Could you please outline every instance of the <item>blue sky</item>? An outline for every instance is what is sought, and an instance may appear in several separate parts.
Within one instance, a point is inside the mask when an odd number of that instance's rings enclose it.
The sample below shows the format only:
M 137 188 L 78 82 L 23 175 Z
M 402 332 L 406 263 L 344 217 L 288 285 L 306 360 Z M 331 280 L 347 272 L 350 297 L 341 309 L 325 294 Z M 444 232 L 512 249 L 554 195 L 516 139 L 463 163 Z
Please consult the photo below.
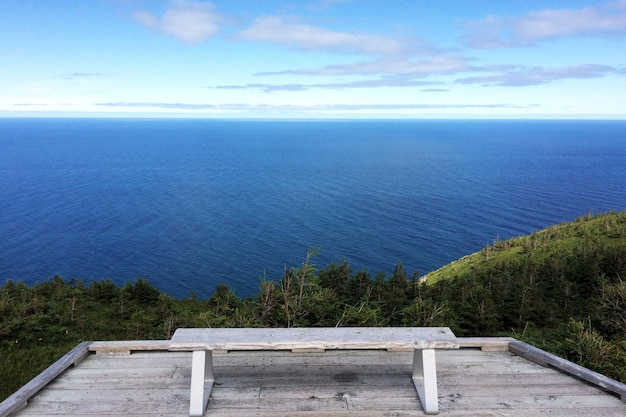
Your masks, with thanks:
M 464 117 L 497 118 L 626 118 L 626 1 L 556 0 L 549 1 L 343 0 L 217 0 L 213 1 L 171 0 L 1 0 L 0 13 L 0 116 L 28 115 L 286 118 L 398 117 L 403 118 Z

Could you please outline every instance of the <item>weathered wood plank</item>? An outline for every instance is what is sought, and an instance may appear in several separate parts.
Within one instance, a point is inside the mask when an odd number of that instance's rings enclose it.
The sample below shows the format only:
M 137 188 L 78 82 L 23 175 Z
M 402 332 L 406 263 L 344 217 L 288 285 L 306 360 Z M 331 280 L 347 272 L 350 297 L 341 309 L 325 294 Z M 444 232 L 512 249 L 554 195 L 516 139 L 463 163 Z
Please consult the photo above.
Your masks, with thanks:
M 555 409 L 579 409 L 586 408 L 590 410 L 600 407 L 615 407 L 616 403 L 620 399 L 607 395 L 595 395 L 589 396 L 567 395 L 557 395 L 547 394 L 532 396 L 516 396 L 512 393 L 505 397 L 495 396 L 461 396 L 456 398 L 446 397 L 440 398 L 441 408 L 448 409 L 477 410 L 505 410 L 514 409 L 539 410 L 548 408 Z M 622 412 L 626 412 L 625 408 Z
M 132 353 L 132 357 L 138 356 L 130 360 L 131 356 L 103 355 L 91 355 L 90 360 L 82 364 L 81 368 L 86 369 L 92 368 L 97 369 L 105 367 L 109 369 L 119 368 L 126 369 L 130 367 L 137 369 L 144 368 L 152 368 L 156 366 L 159 367 L 159 363 L 155 359 L 154 354 L 152 357 L 144 355 L 140 356 L 136 353 Z M 176 358 L 167 358 L 168 365 L 183 366 L 188 366 L 191 359 L 190 351 L 186 355 Z
M 456 410 L 442 410 L 439 416 L 454 417 L 535 417 L 539 416 L 562 417 L 588 417 L 592 416 L 613 417 L 623 417 L 623 413 L 612 408 L 607 409 L 603 408 L 598 408 L 596 414 L 591 414 L 589 409 L 579 410 L 556 410 L 552 409 L 542 410 L 507 410 L 504 412 L 501 410 L 474 410 L 470 411 Z M 383 416 L 404 417 L 423 417 L 425 413 L 421 410 L 410 410 L 378 411 L 374 412 L 367 410 L 347 410 L 342 412 L 338 411 L 325 412 L 319 411 L 314 413 L 293 411 L 289 412 L 272 412 L 271 417 L 311 417 L 312 414 L 316 417 L 379 417 Z M 240 413 L 227 410 L 219 410 L 219 413 L 212 414 L 211 417 L 242 417 Z M 264 414 L 253 414 L 256 416 Z
M 341 386 L 326 384 L 281 386 L 262 386 L 259 393 L 261 398 L 331 398 L 345 396 L 359 398 L 374 397 L 372 398 L 395 399 L 406 398 L 412 401 L 416 400 L 414 389 L 410 380 L 395 380 L 386 385 L 380 384 L 367 384 L 351 386 Z M 449 386 L 442 386 L 439 390 L 439 398 L 482 397 L 488 393 L 490 397 L 508 398 L 513 397 L 532 397 L 539 398 L 549 391 L 551 399 L 561 396 L 591 396 L 595 395 L 604 396 L 605 394 L 596 388 L 582 384 L 558 385 L 548 385 L 537 384 L 533 385 L 521 386 L 514 389 L 508 386 L 488 385 L 475 386 L 467 385 L 459 387 Z
M 375 374 L 356 374 L 348 372 L 331 375 L 316 375 L 306 379 L 307 386 L 313 389 L 328 387 L 340 387 L 344 390 L 356 387 L 367 388 L 385 386 L 411 386 L 410 376 L 403 376 L 399 377 L 391 375 Z M 487 391 L 498 384 L 511 390 L 537 383 L 537 376 L 518 377 L 514 380 L 508 375 L 494 375 L 492 382 L 487 378 L 475 379 L 473 383 L 471 378 L 456 377 L 450 380 L 446 379 L 440 380 L 439 385 L 444 389 L 449 386 L 456 391 L 464 392 L 473 390 L 475 386 Z M 217 379 L 219 384 L 231 387 L 247 387 L 260 386 L 264 388 L 272 388 L 289 390 L 298 386 L 299 383 L 294 383 L 293 374 L 291 379 L 287 376 L 262 376 L 257 382 L 241 377 L 235 377 L 228 375 L 224 375 Z M 582 384 L 573 384 L 561 384 L 566 385 L 580 386 Z M 548 383 L 544 386 L 548 387 L 552 384 Z
M 471 373 L 472 375 L 485 374 L 491 374 L 495 373 L 494 369 L 504 370 L 510 374 L 530 373 L 537 374 L 545 374 L 550 373 L 551 370 L 533 363 L 518 361 L 508 361 L 503 363 L 490 362 L 480 363 L 475 362 L 473 363 L 450 363 L 440 367 L 439 376 L 451 373 L 456 374 Z
M 352 351 L 341 351 L 322 353 L 297 354 L 289 351 L 268 351 L 263 354 L 263 364 L 268 366 L 295 364 L 304 367 L 308 366 L 333 365 L 341 366 L 368 363 L 412 366 L 412 353 L 381 352 L 380 350 L 366 350 L 360 351 L 358 356 Z M 440 350 L 436 352 L 437 364 L 445 364 L 448 360 L 456 363 L 460 362 L 468 364 L 501 363 L 505 360 L 509 363 L 526 363 L 525 359 L 510 353 L 502 352 L 502 356 L 487 356 L 478 350 L 467 350 L 463 349 L 456 351 Z M 135 352 L 132 356 L 98 356 L 85 363 L 82 367 L 100 367 L 97 361 L 102 360 L 107 368 L 127 368 L 131 366 L 135 368 L 159 366 L 155 363 L 154 354 Z M 214 366 L 238 366 L 259 365 L 258 359 L 251 359 L 250 353 L 232 351 L 227 354 L 214 355 Z M 191 352 L 159 352 L 165 358 L 175 358 L 177 366 L 188 366 Z
M 264 362 L 268 364 L 281 363 L 296 363 L 304 365 L 322 363 L 326 365 L 334 364 L 339 365 L 374 362 L 380 364 L 403 364 L 412 365 L 413 352 L 389 352 L 377 350 L 360 350 L 356 356 L 354 351 L 344 350 L 337 350 L 324 353 L 313 353 L 301 354 L 288 351 L 267 351 L 264 355 Z M 462 349 L 460 350 L 436 350 L 437 363 L 445 363 L 447 357 L 451 357 L 453 362 L 457 363 L 461 357 L 463 363 L 501 362 L 505 360 L 512 362 L 528 362 L 518 356 L 508 352 L 500 352 L 503 356 L 486 357 L 479 349 Z M 227 365 L 247 363 L 248 353 L 232 351 L 227 354 L 214 356 L 214 363 Z
M 42 414 L 48 416 L 60 415 L 65 416 L 73 416 L 76 414 L 89 414 L 92 416 L 105 416 L 109 415 L 118 416 L 143 415 L 151 415 L 172 414 L 180 416 L 185 416 L 188 410 L 188 405 L 186 402 L 177 400 L 163 400 L 154 402 L 131 401 L 119 402 L 91 402 L 72 401 L 64 402 L 56 401 L 48 402 L 40 401 L 34 402 L 22 411 L 20 415 Z
M 155 368 L 134 368 L 124 369 L 120 368 L 106 369 L 102 369 L 98 372 L 93 369 L 83 369 L 80 367 L 75 369 L 72 375 L 80 378 L 87 376 L 94 375 L 94 371 L 103 378 L 118 378 L 122 377 L 129 378 L 150 378 L 167 377 L 172 375 L 172 369 L 167 367 Z
M 320 350 L 349 349 L 458 349 L 456 338 L 449 328 L 439 327 L 348 327 L 344 328 L 225 328 L 178 328 L 171 339 L 170 350 L 203 350 L 207 349 L 234 350 L 279 350 L 316 349 Z
M 362 385 L 348 386 L 339 385 L 321 384 L 313 386 L 309 385 L 292 385 L 292 387 L 268 387 L 264 386 L 260 388 L 259 398 L 291 399 L 324 398 L 374 397 L 387 398 L 407 398 L 413 401 L 419 401 L 415 393 L 415 389 L 410 379 L 405 380 L 403 384 L 397 384 L 379 385 L 372 385 L 366 384 Z
M 266 397 L 258 400 L 248 401 L 241 401 L 235 398 L 224 399 L 217 396 L 209 403 L 208 414 L 224 408 L 236 407 L 245 410 L 269 407 L 273 410 L 282 411 L 301 411 L 305 409 L 312 411 L 335 409 L 364 410 L 375 412 L 388 411 L 393 404 L 393 410 L 422 410 L 421 404 L 417 397 L 383 397 L 374 395 L 362 396 L 351 396 L 348 392 L 342 395 L 328 398 L 293 398 L 289 397 L 279 398 Z M 590 410 L 596 408 L 614 405 L 615 399 L 607 396 L 595 396 L 590 398 L 568 395 L 558 396 L 539 395 L 535 396 L 527 396 L 499 397 L 495 396 L 483 397 L 469 397 L 441 398 L 441 412 L 444 416 L 449 409 L 478 410 L 506 410 L 511 409 L 540 410 L 545 408 L 546 404 L 551 404 L 551 408 L 562 409 L 577 409 L 586 408 Z
M 172 377 L 170 378 L 136 378 L 132 379 L 124 378 L 58 378 L 47 386 L 46 389 L 65 390 L 115 390 L 134 390 L 147 389 L 157 387 L 163 387 L 167 389 L 183 389 L 188 390 L 189 382 L 185 379 Z
M 391 412 L 387 410 L 378 410 L 374 412 L 368 410 L 364 410 L 346 409 L 348 410 L 318 411 L 313 412 L 307 411 L 273 411 L 269 414 L 258 413 L 245 415 L 256 415 L 254 416 L 270 415 L 273 417 L 309 417 L 313 416 L 318 417 L 379 417 L 383 416 L 404 417 L 422 417 L 426 414 L 420 409 L 416 410 L 394 410 Z M 242 415 L 230 410 L 223 410 L 212 410 L 211 417 L 242 417 Z M 491 413 L 487 414 L 477 414 L 475 412 L 462 417 L 478 417 L 485 416 L 494 417 L 496 414 Z M 449 415 L 444 410 L 439 415 Z M 524 417 L 530 417 L 528 414 Z M 502 416 L 502 414 L 497 415 Z
M 269 351 L 264 354 L 262 363 L 245 352 L 232 352 L 227 354 L 214 356 L 214 365 L 217 369 L 223 366 L 235 366 L 246 372 L 249 366 L 264 366 L 268 368 L 279 365 L 283 367 L 288 365 L 305 372 L 312 366 L 360 366 L 366 363 L 383 367 L 388 366 L 390 370 L 399 369 L 403 372 L 412 365 L 412 354 L 401 354 L 376 351 L 363 351 L 368 356 L 355 356 L 353 351 L 336 351 L 332 354 L 295 354 L 288 351 Z M 450 361 L 456 363 L 460 362 L 465 366 L 470 367 L 479 365 L 484 366 L 491 363 L 499 366 L 503 364 L 514 366 L 522 364 L 528 364 L 528 361 L 514 354 L 503 352 L 499 355 L 484 355 L 480 350 L 472 350 L 470 356 L 463 350 L 459 350 L 459 357 L 447 355 L 448 351 L 438 351 L 436 355 L 439 368 L 444 369 Z M 105 366 L 108 370 L 123 369 L 158 368 L 163 360 L 155 361 L 154 356 L 149 353 L 133 353 L 133 356 L 93 356 L 81 366 L 81 369 L 99 369 Z M 178 355 L 168 360 L 168 364 L 183 368 L 188 368 L 191 357 L 190 352 L 164 352 L 159 355 Z
M 453 386 L 470 386 L 474 385 L 481 386 L 485 386 L 486 391 L 493 385 L 509 386 L 512 390 L 516 387 L 534 384 L 539 380 L 549 385 L 568 384 L 579 384 L 580 382 L 572 379 L 572 378 L 562 374 L 559 375 L 558 372 L 538 375 L 530 373 L 515 375 L 502 372 L 493 375 L 485 374 L 474 376 L 468 374 L 460 375 L 451 373 L 443 376 L 438 376 L 438 380 L 442 386 L 448 385 Z
M 96 401 L 107 402 L 122 402 L 133 401 L 138 398 L 146 402 L 153 402 L 160 401 L 165 394 L 169 397 L 182 399 L 189 396 L 188 389 L 183 388 L 179 389 L 169 388 L 155 388 L 128 390 L 122 390 L 113 388 L 105 390 L 91 389 L 75 390 L 51 389 L 47 389 L 34 396 L 33 400 L 44 402 L 65 402 L 69 401 L 92 402 Z M 259 397 L 258 389 L 256 393 L 253 397 Z
M 537 396 L 544 395 L 547 391 L 553 396 L 567 395 L 580 396 L 605 395 L 605 393 L 601 391 L 596 387 L 589 385 L 577 383 L 565 384 L 538 383 L 535 379 L 534 383 L 521 385 L 516 387 L 509 385 L 499 385 L 483 383 L 480 385 L 470 385 L 470 384 L 454 386 L 448 385 L 442 385 L 439 391 L 440 397 L 456 397 L 460 395 L 465 397 L 482 396 L 487 392 L 492 396 L 506 397 L 515 396 Z
M 96 341 L 91 343 L 89 347 L 89 351 L 94 351 L 99 355 L 129 355 L 134 351 L 168 350 L 170 344 L 170 340 L 138 340 L 134 341 Z
M 508 409 L 504 410 L 500 409 L 468 410 L 448 410 L 441 414 L 447 417 L 539 417 L 544 416 L 555 417 L 623 417 L 624 411 L 613 407 L 604 408 L 606 407 L 571 409 L 563 409 L 551 408 L 548 404 L 546 407 L 541 409 Z M 218 417 L 226 417 L 224 416 L 215 416 Z
M 338 412 L 345 411 L 349 408 L 346 402 L 343 398 L 314 398 L 300 399 L 294 398 L 287 401 L 283 399 L 268 398 L 264 399 L 258 399 L 254 401 L 239 401 L 234 399 L 223 400 L 215 397 L 208 405 L 206 414 L 209 416 L 222 410 L 231 410 L 236 408 L 243 413 L 252 411 L 267 415 L 269 410 L 280 412 L 299 412 L 306 411 L 314 415 L 318 412 L 324 412 L 331 411 Z M 266 410 L 264 414 L 262 410 Z
M 357 357 L 354 351 L 346 350 L 335 350 L 322 353 L 295 353 L 287 350 L 263 351 L 263 360 L 267 363 L 274 361 L 289 361 L 303 364 L 312 363 L 318 364 L 323 363 L 343 365 L 347 362 L 364 363 L 370 360 L 362 358 L 371 358 L 378 363 L 401 363 L 412 364 L 413 352 L 381 352 L 381 350 L 359 350 Z M 478 349 L 461 349 L 459 350 L 440 350 L 436 351 L 438 363 L 449 357 L 456 363 L 460 357 L 463 362 L 477 362 L 481 363 L 487 361 L 501 362 L 506 356 L 511 360 L 525 362 L 526 360 L 512 353 L 500 352 L 503 356 L 485 355 Z M 154 352 L 142 352 L 138 351 L 129 356 L 96 356 L 83 366 L 98 360 L 106 361 L 108 367 L 117 362 L 124 365 L 129 362 L 138 363 L 145 361 L 154 363 Z M 218 354 L 214 351 L 214 364 L 243 364 L 250 357 L 250 353 L 243 351 L 231 351 L 227 353 Z M 159 360 L 174 358 L 180 358 L 184 362 L 191 357 L 191 353 L 187 351 L 159 351 Z
M 520 341 L 516 341 L 510 343 L 510 351 L 520 356 L 537 363 L 542 364 L 548 364 L 562 371 L 570 374 L 615 393 L 621 397 L 622 401 L 626 402 L 626 384 L 621 383 L 598 373 L 578 365 L 559 357 Z
M 509 337 L 462 337 L 457 339 L 461 348 L 479 348 L 483 351 L 509 351 L 509 342 L 517 340 Z
M 69 367 L 79 363 L 89 354 L 88 347 L 90 342 L 83 342 L 66 354 L 45 370 L 0 404 L 0 417 L 7 416 L 24 407 L 28 400 L 45 386 Z

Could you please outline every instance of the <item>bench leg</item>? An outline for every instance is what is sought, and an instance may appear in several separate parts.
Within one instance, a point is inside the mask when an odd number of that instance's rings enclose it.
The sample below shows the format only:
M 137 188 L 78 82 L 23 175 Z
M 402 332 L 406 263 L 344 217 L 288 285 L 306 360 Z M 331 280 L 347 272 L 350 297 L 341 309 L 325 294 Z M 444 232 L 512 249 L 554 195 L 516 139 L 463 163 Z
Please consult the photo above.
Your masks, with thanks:
M 435 356 L 435 349 L 414 349 L 413 370 L 412 379 L 423 407 L 426 414 L 438 414 L 438 399 Z
M 202 351 L 193 351 L 191 377 L 190 404 L 190 416 L 203 416 L 214 382 L 212 355 L 211 351 L 200 350 Z

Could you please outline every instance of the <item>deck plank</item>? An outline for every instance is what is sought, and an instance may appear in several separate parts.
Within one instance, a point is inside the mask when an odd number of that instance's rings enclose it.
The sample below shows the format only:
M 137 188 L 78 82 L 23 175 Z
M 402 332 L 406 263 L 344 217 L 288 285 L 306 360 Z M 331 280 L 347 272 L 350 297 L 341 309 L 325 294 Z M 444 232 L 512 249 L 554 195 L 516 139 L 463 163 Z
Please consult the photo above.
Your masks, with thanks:
M 325 353 L 257 352 L 234 352 L 214 355 L 216 380 L 206 415 L 218 417 L 281 416 L 299 417 L 316 416 L 324 417 L 419 416 L 424 415 L 410 378 L 412 355 L 406 352 L 377 351 L 330 351 Z M 576 417 L 595 415 L 610 417 L 626 415 L 626 404 L 597 388 L 550 368 L 546 368 L 508 352 L 483 352 L 479 348 L 437 352 L 440 410 L 440 415 L 454 417 L 487 416 L 527 417 L 531 416 Z M 32 399 L 18 415 L 32 417 L 55 416 L 186 416 L 188 411 L 191 352 L 133 352 L 125 356 L 89 355 L 76 367 L 68 369 Z

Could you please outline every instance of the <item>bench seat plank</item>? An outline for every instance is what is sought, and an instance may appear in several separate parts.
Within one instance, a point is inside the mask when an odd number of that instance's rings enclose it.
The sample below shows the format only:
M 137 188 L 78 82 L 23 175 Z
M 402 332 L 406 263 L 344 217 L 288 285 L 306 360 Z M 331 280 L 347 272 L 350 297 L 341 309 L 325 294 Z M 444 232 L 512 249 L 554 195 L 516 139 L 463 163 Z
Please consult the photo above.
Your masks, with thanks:
M 176 351 L 211 350 L 287 350 L 310 349 L 320 350 L 351 349 L 459 349 L 459 343 L 449 328 L 439 327 L 400 327 L 396 328 L 386 327 L 341 327 L 338 328 L 178 328 L 171 339 L 169 350 Z

